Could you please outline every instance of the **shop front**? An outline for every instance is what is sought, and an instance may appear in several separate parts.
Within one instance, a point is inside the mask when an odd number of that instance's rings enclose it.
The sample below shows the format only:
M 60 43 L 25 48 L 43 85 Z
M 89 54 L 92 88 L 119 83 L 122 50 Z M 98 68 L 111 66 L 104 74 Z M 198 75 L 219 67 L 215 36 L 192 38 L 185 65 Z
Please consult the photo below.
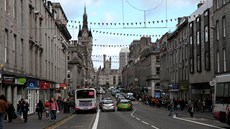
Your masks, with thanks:
M 174 99 L 179 99 L 179 87 L 178 83 L 174 83 L 169 85 L 170 99 L 176 98 Z
M 29 78 L 27 80 L 27 86 L 26 84 L 27 88 L 27 96 L 26 100 L 27 98 L 29 105 L 29 114 L 33 113 L 35 112 L 36 104 L 38 103 L 39 99 L 39 81 L 37 79 Z
M 40 94 L 40 99 L 44 102 L 48 100 L 50 100 L 50 82 L 41 80 L 39 82 L 40 93 L 39 96 Z

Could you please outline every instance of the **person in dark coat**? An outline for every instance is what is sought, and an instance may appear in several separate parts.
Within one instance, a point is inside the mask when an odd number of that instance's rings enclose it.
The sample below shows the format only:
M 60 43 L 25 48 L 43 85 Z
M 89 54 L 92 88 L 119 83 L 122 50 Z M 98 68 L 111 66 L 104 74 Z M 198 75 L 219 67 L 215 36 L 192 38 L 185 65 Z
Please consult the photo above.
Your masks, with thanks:
M 15 114 L 15 109 L 12 103 L 8 102 L 9 105 L 8 106 L 7 113 L 8 117 L 8 121 L 9 123 L 13 121 L 12 120 Z
M 22 109 L 24 122 L 25 124 L 27 122 L 27 118 L 29 109 L 29 105 L 27 101 L 28 100 L 23 100 L 22 105 Z
M 40 121 L 42 118 L 42 114 L 44 110 L 44 106 L 41 100 L 39 100 L 39 102 L 37 104 L 36 109 L 37 107 L 36 112 L 38 113 L 38 117 Z

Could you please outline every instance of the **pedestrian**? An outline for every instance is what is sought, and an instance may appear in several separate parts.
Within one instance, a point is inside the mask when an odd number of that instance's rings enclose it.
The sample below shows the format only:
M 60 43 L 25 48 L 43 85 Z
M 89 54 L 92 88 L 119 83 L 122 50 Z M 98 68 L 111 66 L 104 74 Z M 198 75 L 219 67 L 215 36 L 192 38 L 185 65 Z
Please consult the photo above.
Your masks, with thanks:
M 29 108 L 28 100 L 23 100 L 22 105 L 22 109 L 24 122 L 25 124 L 27 121 L 27 119 Z
M 36 111 L 38 114 L 38 119 L 41 120 L 42 119 L 42 115 L 44 108 L 44 106 L 41 100 L 38 101 L 40 102 L 38 102 L 36 107 Z
M 0 129 L 3 129 L 3 122 L 4 124 L 3 120 L 4 122 L 4 116 L 6 113 L 8 106 L 6 98 L 4 95 L 1 95 L 0 98 Z
M 58 111 L 58 105 L 55 99 L 53 98 L 51 98 L 50 103 L 50 111 L 51 117 L 51 121 L 56 121 L 56 114 Z
M 188 103 L 188 111 L 191 117 L 195 116 L 194 115 L 194 105 L 192 100 L 189 100 Z
M 170 112 L 168 116 L 171 116 L 172 114 L 173 111 L 176 115 L 176 116 L 179 115 L 175 112 L 174 107 L 175 106 L 174 103 L 175 100 L 173 99 L 172 98 L 169 104 L 169 106 Z
M 20 119 L 22 118 L 22 101 L 20 100 L 17 105 L 17 114 Z
M 46 99 L 45 105 L 46 119 L 49 119 L 50 109 L 50 102 L 47 100 Z
M 12 103 L 8 101 L 8 110 L 7 108 L 8 122 L 11 123 L 12 121 L 12 119 L 17 119 L 15 117 L 16 113 L 15 115 L 15 109 Z

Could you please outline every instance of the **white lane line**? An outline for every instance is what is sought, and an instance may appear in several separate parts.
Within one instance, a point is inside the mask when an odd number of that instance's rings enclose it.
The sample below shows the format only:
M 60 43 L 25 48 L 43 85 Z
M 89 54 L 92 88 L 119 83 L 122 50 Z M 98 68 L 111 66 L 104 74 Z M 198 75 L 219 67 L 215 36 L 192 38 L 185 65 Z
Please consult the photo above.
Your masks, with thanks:
M 155 129 L 160 129 L 152 125 L 150 126 Z
M 140 121 L 140 119 L 136 117 L 136 119 Z
M 199 122 L 194 121 L 181 118 L 176 117 L 173 119 L 176 119 L 189 122 L 201 125 L 210 127 L 220 129 L 224 129 L 226 128 L 222 128 L 217 126 L 212 125 Z
M 136 110 L 135 108 L 131 114 L 132 117 L 134 117 L 133 113 L 134 114 Z
M 144 121 L 141 122 L 147 125 L 148 125 L 150 124 Z
M 100 110 L 98 110 L 94 123 L 92 129 L 97 129 L 98 124 L 99 120 L 99 116 Z

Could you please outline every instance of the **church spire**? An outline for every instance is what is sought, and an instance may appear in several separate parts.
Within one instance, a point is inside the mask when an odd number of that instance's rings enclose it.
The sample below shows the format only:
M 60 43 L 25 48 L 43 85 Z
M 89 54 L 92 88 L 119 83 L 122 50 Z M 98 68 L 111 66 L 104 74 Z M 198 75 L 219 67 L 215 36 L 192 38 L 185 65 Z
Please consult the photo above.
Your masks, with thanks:
M 86 14 L 86 3 L 84 6 L 84 14 Z
M 83 25 L 82 30 L 84 28 L 88 30 L 88 26 L 87 17 L 86 8 L 86 4 L 84 7 L 83 21 Z

